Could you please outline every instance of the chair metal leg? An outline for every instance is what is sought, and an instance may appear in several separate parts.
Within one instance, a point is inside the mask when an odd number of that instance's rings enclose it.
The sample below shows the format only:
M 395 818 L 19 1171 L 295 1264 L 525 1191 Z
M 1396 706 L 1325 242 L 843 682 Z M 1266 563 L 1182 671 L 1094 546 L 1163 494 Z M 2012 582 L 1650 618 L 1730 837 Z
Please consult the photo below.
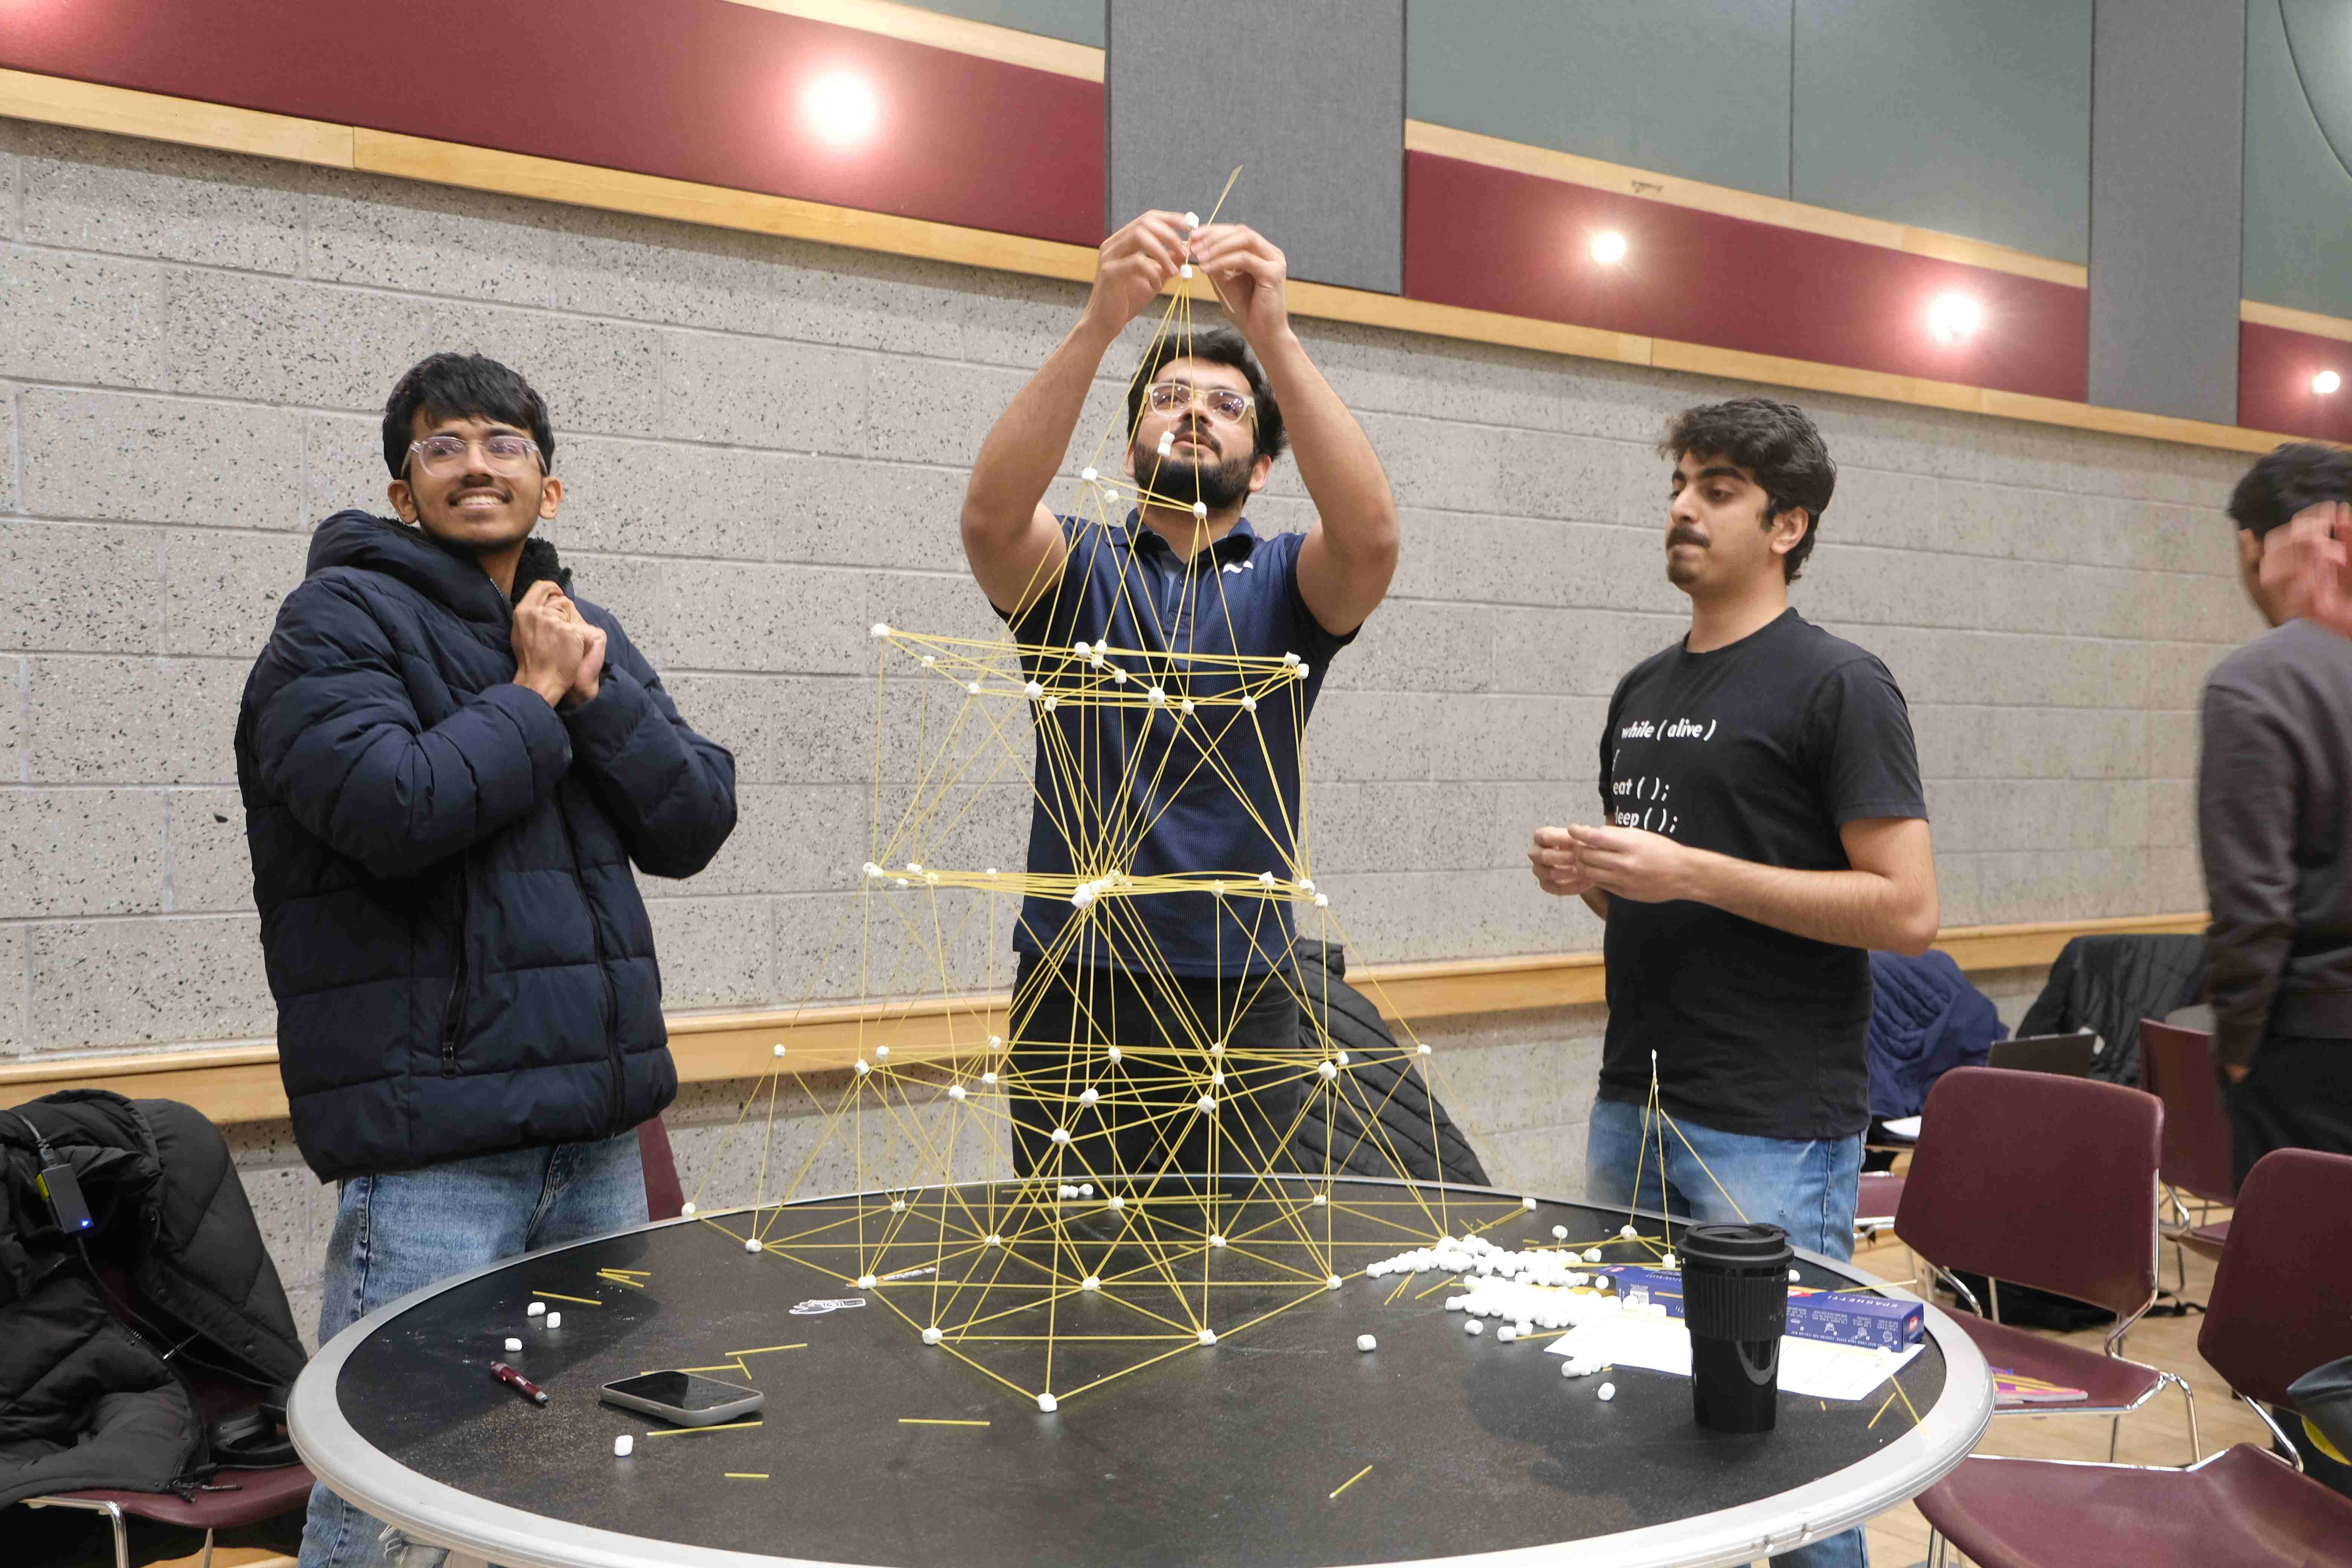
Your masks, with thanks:
M 2117 1458 L 2120 1432 L 2120 1416 L 2111 1417 L 2111 1433 L 2109 1464 L 2115 1463 Z
M 215 1537 L 214 1530 L 208 1528 L 205 1533 L 205 1542 L 199 1568 L 211 1568 Z
M 2192 1464 L 2201 1461 L 2201 1450 L 2193 1391 L 2184 1377 L 2168 1373 L 2164 1374 L 2168 1380 L 2177 1384 L 2183 1395 L 2191 1449 Z

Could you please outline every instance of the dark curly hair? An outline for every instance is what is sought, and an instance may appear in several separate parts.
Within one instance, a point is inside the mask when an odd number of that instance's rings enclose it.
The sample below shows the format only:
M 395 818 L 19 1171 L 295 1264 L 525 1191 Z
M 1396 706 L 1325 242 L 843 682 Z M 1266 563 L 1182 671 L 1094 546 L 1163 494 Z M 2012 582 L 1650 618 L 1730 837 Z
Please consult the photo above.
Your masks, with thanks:
M 1690 453 L 1727 462 L 1749 472 L 1767 496 L 1765 526 L 1789 510 L 1802 508 L 1809 517 L 1806 532 L 1782 558 L 1785 581 L 1796 581 L 1815 543 L 1822 514 L 1832 496 L 1837 473 L 1818 429 L 1798 405 L 1762 398 L 1747 398 L 1688 408 L 1675 416 L 1657 447 L 1661 455 L 1677 460 Z
M 2307 507 L 2330 500 L 2352 500 L 2352 451 L 2315 442 L 2294 442 L 2282 445 L 2259 458 L 2235 486 L 2225 510 L 2236 527 L 2262 538 Z
M 384 458 L 394 479 L 404 479 L 415 415 L 420 407 L 443 417 L 476 417 L 527 430 L 538 445 L 543 472 L 551 471 L 555 444 L 544 400 L 517 372 L 487 356 L 444 352 L 428 356 L 403 374 L 388 398 L 381 428 Z
M 1287 448 L 1288 439 L 1279 405 L 1271 388 L 1241 333 L 1230 327 L 1218 327 L 1191 333 L 1171 332 L 1158 340 L 1145 356 L 1127 392 L 1128 429 L 1131 437 L 1139 421 L 1144 393 L 1160 371 L 1174 360 L 1191 358 L 1238 369 L 1244 375 L 1254 399 L 1254 458 L 1261 457 L 1279 458 Z

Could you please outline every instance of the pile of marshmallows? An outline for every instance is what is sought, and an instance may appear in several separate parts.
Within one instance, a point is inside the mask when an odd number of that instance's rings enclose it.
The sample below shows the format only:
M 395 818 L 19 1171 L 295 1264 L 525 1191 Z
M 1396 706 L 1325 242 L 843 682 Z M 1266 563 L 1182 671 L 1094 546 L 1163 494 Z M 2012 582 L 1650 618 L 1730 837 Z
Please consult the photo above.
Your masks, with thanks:
M 1486 1318 L 1499 1319 L 1496 1338 L 1505 1343 L 1533 1335 L 1537 1331 L 1571 1329 L 1622 1311 L 1665 1317 L 1664 1306 L 1655 1303 L 1628 1305 L 1613 1295 L 1568 1294 L 1577 1287 L 1607 1287 L 1609 1278 L 1578 1271 L 1569 1266 L 1580 1259 L 1565 1249 L 1513 1251 L 1477 1236 L 1443 1239 L 1434 1247 L 1408 1252 L 1370 1265 L 1365 1273 L 1371 1278 L 1431 1270 L 1472 1277 L 1468 1292 L 1444 1299 L 1445 1310 L 1465 1313 L 1465 1332 L 1480 1334 Z M 1563 1376 L 1582 1377 L 1600 1370 L 1597 1364 L 1570 1357 L 1562 1366 Z M 1581 1261 L 1599 1262 L 1596 1247 L 1584 1253 Z

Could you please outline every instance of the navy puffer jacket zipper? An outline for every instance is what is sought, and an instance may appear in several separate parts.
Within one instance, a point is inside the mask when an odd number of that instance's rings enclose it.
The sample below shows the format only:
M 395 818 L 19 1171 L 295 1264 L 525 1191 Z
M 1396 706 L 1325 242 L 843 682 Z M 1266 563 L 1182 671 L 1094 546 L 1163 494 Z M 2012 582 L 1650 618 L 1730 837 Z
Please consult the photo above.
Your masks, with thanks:
M 322 1180 L 410 1167 L 503 1150 L 614 1136 L 660 1111 L 676 1094 L 650 924 L 631 870 L 683 879 L 706 866 L 735 825 L 733 757 L 688 727 L 650 667 L 606 610 L 572 595 L 580 612 L 607 633 L 606 665 L 595 700 L 562 714 L 512 680 L 511 603 L 473 560 L 399 522 L 346 510 L 318 526 L 304 581 L 287 598 L 245 691 L 235 741 L 268 980 L 278 1005 L 280 1066 L 301 1153 Z M 541 577 L 569 584 L 549 543 L 528 544 L 513 595 Z

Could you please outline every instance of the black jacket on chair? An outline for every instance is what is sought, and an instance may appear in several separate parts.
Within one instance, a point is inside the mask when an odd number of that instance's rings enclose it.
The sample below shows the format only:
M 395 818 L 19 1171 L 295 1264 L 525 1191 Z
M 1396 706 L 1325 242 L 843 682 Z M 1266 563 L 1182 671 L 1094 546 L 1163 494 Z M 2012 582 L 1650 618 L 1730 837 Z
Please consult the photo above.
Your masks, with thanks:
M 2144 1018 L 2160 1019 L 2198 998 L 2206 975 L 2205 942 L 2200 935 L 2124 935 L 2074 937 L 2063 948 L 2042 988 L 2016 1031 L 2020 1037 L 2065 1033 L 2087 1026 L 2103 1041 L 2090 1075 L 2103 1080 L 2139 1088 L 2141 1080 L 2138 1023 Z
M 608 634 L 607 660 L 595 700 L 562 713 L 513 680 L 512 604 L 534 580 L 570 581 L 544 540 L 528 543 L 509 597 L 474 560 L 400 522 L 343 511 L 317 528 L 305 580 L 289 595 L 246 687 L 235 742 L 269 983 L 278 1004 L 280 1064 L 300 1152 L 322 1180 L 410 1167 L 505 1150 L 614 1136 L 659 1112 L 676 1094 L 650 924 L 630 868 L 680 879 L 704 868 L 735 823 L 733 757 L 688 727 L 648 664 L 607 611 L 574 595 L 580 613 Z
M 220 1132 L 194 1108 L 166 1100 L 131 1101 L 100 1089 L 71 1089 L 0 1112 L 0 1508 L 34 1496 L 86 1489 L 161 1491 L 189 1484 L 207 1459 L 206 1426 L 186 1376 L 251 1388 L 257 1400 L 297 1377 L 306 1360 L 281 1287 Z M 74 1173 L 95 1224 L 79 1237 L 64 1234 L 37 1187 L 41 1143 Z M 109 1276 L 134 1317 L 126 1322 L 109 1303 Z

